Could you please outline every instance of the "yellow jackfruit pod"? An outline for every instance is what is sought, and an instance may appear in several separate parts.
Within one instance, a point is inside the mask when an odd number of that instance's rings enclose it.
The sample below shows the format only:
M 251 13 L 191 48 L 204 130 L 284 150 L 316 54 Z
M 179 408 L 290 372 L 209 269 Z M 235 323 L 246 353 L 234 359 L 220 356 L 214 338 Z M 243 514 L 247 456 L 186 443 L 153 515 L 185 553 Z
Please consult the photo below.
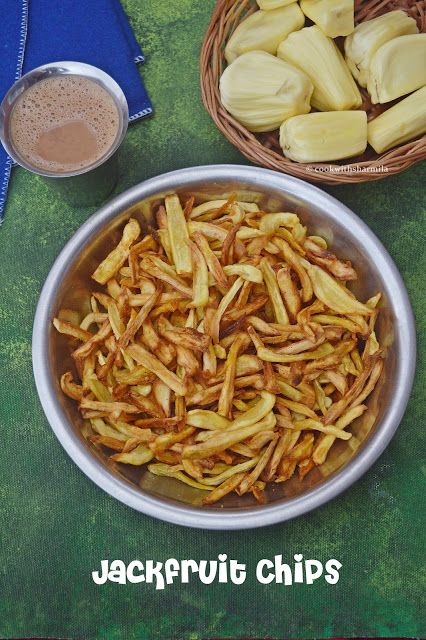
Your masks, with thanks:
M 381 153 L 389 149 L 426 133 L 426 86 L 419 89 L 368 123 L 367 129 L 368 141 L 377 153 Z
M 363 111 L 342 111 L 338 112 L 320 112 L 292 117 L 283 123 L 280 129 L 280 142 L 284 155 L 294 161 L 303 163 L 332 161 L 362 154 L 367 146 L 367 114 Z
M 361 95 L 341 54 L 333 40 L 325 35 L 319 27 L 315 25 L 290 34 L 285 40 L 279 44 L 277 52 L 278 57 L 294 65 L 306 73 L 311 80 L 314 87 L 311 104 L 320 111 L 341 111 L 360 107 L 362 102 Z
M 320 27 L 323 32 L 328 36 L 332 38 L 349 35 L 354 29 L 354 0 L 301 0 L 300 6 L 304 14 Z
M 310 99 L 312 95 L 313 87 L 308 77 L 301 71 L 288 63 L 262 51 L 251 51 L 240 56 L 224 70 L 220 80 L 220 92 L 222 104 L 237 120 L 251 131 L 258 132 L 277 129 L 285 119 L 294 115 L 310 112 Z
M 258 3 L 259 8 L 266 11 L 275 9 L 281 7 L 287 6 L 297 1 L 298 0 L 257 0 L 257 5 Z
M 395 10 L 357 25 L 354 30 L 345 40 L 344 46 L 346 61 L 354 77 L 362 87 L 367 87 L 368 72 L 371 60 L 376 51 L 384 44 L 396 37 L 403 35 L 414 34 L 418 32 L 416 21 L 401 10 Z
M 275 55 L 277 50 L 278 44 L 291 32 L 302 28 L 304 24 L 305 18 L 297 2 L 289 5 L 280 7 L 269 11 L 258 10 L 242 21 L 235 30 L 229 39 L 225 49 L 225 58 L 229 64 L 242 54 L 254 50 L 262 50 Z
M 400 36 L 382 45 L 375 53 L 370 64 L 367 85 L 367 89 L 371 97 L 373 104 L 380 103 L 385 103 L 400 97 L 418 89 L 426 84 L 426 33 Z

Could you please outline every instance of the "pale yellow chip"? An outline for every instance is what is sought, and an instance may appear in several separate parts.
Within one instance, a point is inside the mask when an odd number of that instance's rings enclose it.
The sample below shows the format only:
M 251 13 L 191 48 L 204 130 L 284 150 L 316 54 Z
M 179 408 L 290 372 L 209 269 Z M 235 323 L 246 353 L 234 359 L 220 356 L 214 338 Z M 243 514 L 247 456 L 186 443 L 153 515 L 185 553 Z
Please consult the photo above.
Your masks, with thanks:
M 192 264 L 191 253 L 188 241 L 189 237 L 188 229 L 179 198 L 176 193 L 165 197 L 165 204 L 167 215 L 167 222 L 170 241 L 170 246 L 174 264 L 179 275 L 192 273 Z

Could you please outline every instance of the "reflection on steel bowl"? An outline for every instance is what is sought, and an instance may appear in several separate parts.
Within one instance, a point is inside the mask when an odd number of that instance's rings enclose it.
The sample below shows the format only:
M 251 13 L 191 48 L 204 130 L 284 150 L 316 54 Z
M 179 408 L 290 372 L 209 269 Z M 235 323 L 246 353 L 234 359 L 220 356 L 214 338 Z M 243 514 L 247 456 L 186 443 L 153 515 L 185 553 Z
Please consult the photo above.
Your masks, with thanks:
M 219 529 L 248 528 L 279 522 L 311 510 L 338 494 L 363 474 L 385 448 L 401 419 L 411 387 L 415 360 L 414 325 L 406 291 L 393 263 L 383 247 L 367 227 L 343 205 L 314 187 L 294 179 L 256 168 L 218 165 L 177 171 L 146 181 L 114 199 L 88 220 L 66 246 L 51 270 L 42 292 L 34 324 L 33 351 L 34 370 L 38 390 L 47 418 L 66 450 L 87 475 L 108 492 L 127 504 L 145 513 L 173 522 L 190 526 Z M 86 317 L 91 308 L 91 294 L 95 284 L 91 276 L 97 268 L 98 280 L 110 265 L 102 261 L 117 244 L 127 220 L 134 218 L 143 229 L 155 222 L 154 215 L 166 195 L 172 216 L 176 216 L 176 200 L 169 195 L 176 192 L 183 202 L 193 195 L 197 204 L 212 200 L 225 200 L 234 192 L 237 200 L 254 203 L 252 228 L 256 229 L 256 206 L 266 212 L 292 212 L 298 215 L 313 236 L 307 255 L 314 267 L 303 257 L 302 262 L 309 272 L 318 300 L 318 323 L 330 324 L 321 307 L 323 289 L 332 284 L 330 279 L 315 286 L 315 276 L 325 277 L 320 266 L 344 280 L 351 279 L 351 268 L 343 263 L 324 263 L 328 258 L 321 251 L 321 237 L 338 257 L 351 262 L 359 275 L 350 288 L 359 300 L 365 301 L 382 292 L 375 331 L 385 355 L 383 372 L 362 411 L 356 411 L 350 429 L 352 436 L 343 434 L 332 422 L 342 414 L 333 410 L 340 395 L 333 392 L 332 380 L 319 379 L 311 365 L 316 394 L 300 416 L 303 404 L 289 398 L 280 400 L 279 420 L 283 429 L 295 424 L 305 431 L 298 448 L 309 450 L 309 456 L 301 457 L 298 474 L 289 473 L 297 464 L 283 464 L 281 482 L 267 483 L 254 477 L 261 466 L 256 459 L 249 460 L 251 440 L 243 444 L 233 443 L 237 450 L 224 461 L 213 459 L 220 477 L 227 481 L 230 463 L 242 464 L 240 475 L 224 484 L 224 492 L 211 491 L 212 500 L 207 499 L 196 480 L 198 459 L 212 448 L 207 443 L 222 437 L 194 430 L 207 416 L 206 412 L 192 410 L 185 434 L 189 439 L 168 452 L 168 459 L 162 462 L 160 454 L 150 467 L 120 463 L 132 460 L 135 442 L 126 442 L 126 451 L 121 453 L 120 438 L 109 440 L 110 432 L 93 434 L 91 426 L 101 426 L 104 407 L 96 391 L 85 400 L 79 414 L 77 403 L 62 393 L 58 380 L 66 370 L 75 371 L 75 361 L 70 354 L 69 336 L 58 333 L 52 328 L 52 319 L 60 313 L 55 325 L 67 334 L 67 324 L 61 325 L 61 312 L 64 320 Z M 230 257 L 222 252 L 221 261 L 210 267 L 219 269 L 241 288 L 252 278 L 263 279 L 270 299 L 262 320 L 253 321 L 238 342 L 249 348 L 247 365 L 253 366 L 256 352 L 260 360 L 279 353 L 283 363 L 286 347 L 273 344 L 276 336 L 267 338 L 264 345 L 256 332 L 260 323 L 269 320 L 271 327 L 282 326 L 297 314 L 297 286 L 292 297 L 286 298 L 286 291 L 292 286 L 286 270 L 278 260 L 274 263 L 274 246 L 263 257 L 259 256 L 259 265 L 233 274 Z M 263 448 L 261 458 L 270 455 L 280 434 L 275 428 L 275 416 L 271 413 L 262 419 L 274 421 L 261 429 L 249 425 L 250 436 Z M 236 417 L 231 412 L 231 399 L 226 390 L 229 374 L 224 382 L 225 390 L 218 399 L 221 404 L 222 422 L 228 416 L 236 420 L 230 430 L 239 428 L 238 420 L 251 410 L 254 397 L 236 397 Z M 338 437 L 326 455 L 313 455 L 310 449 L 314 438 L 311 429 L 323 429 L 335 429 Z M 321 352 L 318 357 L 324 359 L 342 337 L 344 350 L 352 345 L 349 335 L 337 336 L 338 329 L 327 328 L 329 341 L 316 334 L 311 338 Z M 263 376 L 269 390 L 262 394 L 264 404 L 272 401 L 278 368 L 263 366 Z M 178 450 L 183 451 L 187 474 L 195 480 L 183 485 L 178 479 L 180 473 Z M 116 405 L 115 410 L 139 411 L 131 401 Z M 141 347 L 132 344 L 129 349 L 135 358 L 148 353 Z M 295 244 L 302 228 L 291 234 L 283 228 L 283 236 Z M 161 331 L 170 338 L 170 321 L 163 316 Z M 119 453 L 108 458 L 107 450 L 98 443 L 116 446 Z M 200 306 L 203 294 L 201 273 L 195 295 Z M 181 249 L 176 270 L 184 272 L 185 252 Z M 123 268 L 123 279 L 134 277 L 130 263 Z M 139 444 L 146 462 L 151 458 L 149 446 Z M 348 377 L 349 384 L 356 380 L 357 358 Z M 281 283 L 286 305 L 274 293 Z M 202 247 L 202 239 L 192 249 L 195 258 Z M 219 344 L 219 334 L 212 328 L 212 342 Z M 200 206 L 193 217 L 209 215 Z M 344 376 L 336 376 L 333 383 L 344 385 Z M 139 399 L 142 386 L 136 394 L 133 389 L 133 400 Z M 239 252 L 230 241 L 225 248 Z M 105 358 L 101 355 L 98 365 L 105 366 Z M 98 423 L 83 421 L 93 416 Z M 377 349 L 377 344 L 367 345 L 366 349 Z M 230 486 L 238 491 L 226 495 Z M 196 336 L 194 311 L 191 318 Z M 280 373 L 289 373 L 284 364 Z M 179 382 L 173 372 L 171 382 Z M 297 224 L 295 215 L 291 220 L 286 222 Z M 244 287 L 249 293 L 253 283 Z M 242 472 L 253 469 L 251 476 Z M 242 214 L 236 206 L 234 215 Z M 220 251 L 212 242 L 213 250 Z

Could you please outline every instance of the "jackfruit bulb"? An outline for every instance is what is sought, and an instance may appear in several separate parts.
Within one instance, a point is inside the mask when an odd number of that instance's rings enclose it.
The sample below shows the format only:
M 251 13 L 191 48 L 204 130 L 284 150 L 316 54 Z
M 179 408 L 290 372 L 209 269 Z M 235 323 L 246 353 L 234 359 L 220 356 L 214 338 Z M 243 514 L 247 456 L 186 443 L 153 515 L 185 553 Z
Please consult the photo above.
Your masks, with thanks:
M 341 54 L 333 40 L 325 35 L 318 26 L 315 25 L 290 34 L 278 47 L 277 56 L 304 71 L 310 78 L 314 87 L 312 99 L 312 106 L 321 111 L 341 111 L 360 107 L 362 102 L 361 95 Z
M 298 4 L 299 3 L 292 3 L 286 6 L 282 6 L 275 9 L 266 11 L 258 10 L 243 20 L 235 30 L 229 39 L 225 49 L 225 58 L 229 64 L 235 60 L 238 56 L 249 51 L 258 50 L 262 50 L 275 55 L 277 50 L 278 45 L 290 32 L 303 28 L 305 17 Z
M 426 33 L 400 36 L 395 38 L 381 46 L 374 55 L 370 63 L 367 86 L 373 104 L 389 102 L 418 89 L 426 84 Z
M 251 51 L 240 56 L 224 70 L 220 80 L 220 91 L 222 104 L 238 121 L 251 131 L 256 132 L 263 132 L 277 129 L 283 121 L 292 116 L 299 114 L 307 114 L 310 110 L 310 101 L 313 90 L 313 85 L 307 76 L 301 71 L 290 64 L 263 51 Z
M 426 133 L 426 86 L 424 86 L 402 100 L 368 123 L 368 142 L 378 154 L 410 140 L 421 136 Z
M 333 161 L 361 154 L 365 151 L 367 144 L 367 114 L 363 111 L 341 111 L 339 112 L 320 112 L 292 117 L 282 124 L 280 131 L 280 142 L 284 155 L 294 161 L 302 163 Z
M 356 26 L 354 30 L 345 40 L 345 57 L 352 74 L 362 88 L 367 86 L 368 74 L 371 60 L 375 53 L 382 45 L 396 37 L 403 35 L 414 34 L 418 32 L 416 21 L 401 10 L 395 10 L 384 14 L 376 18 L 363 22 Z
M 332 38 L 349 35 L 354 29 L 354 0 L 301 0 L 300 6 L 304 14 L 321 28 L 326 35 Z

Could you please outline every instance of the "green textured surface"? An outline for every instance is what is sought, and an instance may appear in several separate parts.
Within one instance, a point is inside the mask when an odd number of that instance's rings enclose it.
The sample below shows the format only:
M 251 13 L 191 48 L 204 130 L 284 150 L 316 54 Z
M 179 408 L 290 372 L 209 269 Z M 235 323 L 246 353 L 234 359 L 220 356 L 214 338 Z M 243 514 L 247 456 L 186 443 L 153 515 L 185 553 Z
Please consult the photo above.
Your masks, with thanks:
M 4 225 L 0 231 L 0 423 L 2 428 L 0 502 L 0 637 L 51 636 L 78 638 L 194 640 L 211 637 L 243 637 L 426 636 L 421 607 L 426 578 L 421 573 L 423 554 L 420 498 L 425 472 L 420 456 L 424 446 L 424 368 L 419 367 L 410 405 L 400 428 L 386 452 L 362 480 L 343 495 L 313 513 L 286 524 L 249 532 L 202 532 L 169 525 L 134 512 L 101 491 L 84 476 L 62 450 L 43 415 L 32 380 L 31 359 L 31 327 L 39 292 L 56 254 L 92 211 L 70 208 L 56 200 L 37 177 L 19 169 L 14 171 Z M 179 0 L 173 4 L 162 0 L 126 0 L 125 5 L 148 59 L 142 71 L 155 107 L 155 117 L 132 125 L 123 147 L 120 191 L 150 176 L 184 166 L 218 162 L 246 162 L 218 132 L 203 109 L 198 88 L 198 52 L 214 1 Z M 426 304 L 424 294 L 425 254 L 425 163 L 399 176 L 369 185 L 335 187 L 328 190 L 357 212 L 377 234 L 396 261 L 409 290 L 417 318 L 420 358 L 424 356 Z M 221 552 L 248 564 L 250 574 L 244 585 L 174 584 L 161 593 L 151 585 L 93 585 L 90 572 L 99 567 L 100 559 L 213 559 Z M 260 585 L 253 579 L 256 561 L 281 553 L 290 560 L 295 552 L 324 561 L 334 556 L 344 564 L 339 583 L 333 587 L 321 581 L 311 586 Z

